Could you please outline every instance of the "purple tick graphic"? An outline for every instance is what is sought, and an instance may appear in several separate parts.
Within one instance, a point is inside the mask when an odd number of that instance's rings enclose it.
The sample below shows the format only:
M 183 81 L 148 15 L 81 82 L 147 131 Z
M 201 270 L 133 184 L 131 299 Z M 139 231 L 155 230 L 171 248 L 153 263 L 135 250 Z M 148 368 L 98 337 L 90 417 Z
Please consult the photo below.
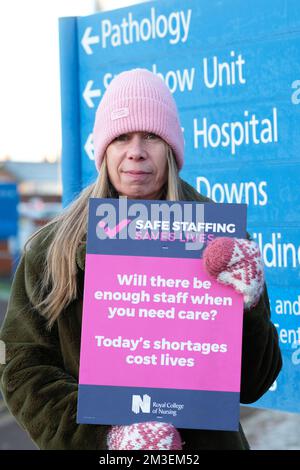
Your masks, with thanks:
M 126 226 L 130 223 L 130 219 L 123 219 L 119 224 L 112 228 L 107 227 L 109 226 L 105 226 L 106 224 L 106 222 L 102 221 L 100 221 L 98 225 L 103 228 L 105 232 L 109 238 L 112 238 L 118 233 Z

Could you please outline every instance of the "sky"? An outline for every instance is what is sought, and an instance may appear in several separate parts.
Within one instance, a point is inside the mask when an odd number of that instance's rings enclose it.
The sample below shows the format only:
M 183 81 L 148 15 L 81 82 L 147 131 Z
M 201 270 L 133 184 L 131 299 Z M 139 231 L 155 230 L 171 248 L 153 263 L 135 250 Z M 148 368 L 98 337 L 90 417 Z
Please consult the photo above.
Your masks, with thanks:
M 0 84 L 0 161 L 8 154 L 13 160 L 22 161 L 39 161 L 60 154 L 61 148 L 59 57 L 58 18 L 64 16 L 77 16 L 94 14 L 95 0 L 0 0 L 0 55 L 1 61 Z M 113 0 L 108 1 L 102 0 L 102 7 L 112 9 L 138 2 L 131 1 Z

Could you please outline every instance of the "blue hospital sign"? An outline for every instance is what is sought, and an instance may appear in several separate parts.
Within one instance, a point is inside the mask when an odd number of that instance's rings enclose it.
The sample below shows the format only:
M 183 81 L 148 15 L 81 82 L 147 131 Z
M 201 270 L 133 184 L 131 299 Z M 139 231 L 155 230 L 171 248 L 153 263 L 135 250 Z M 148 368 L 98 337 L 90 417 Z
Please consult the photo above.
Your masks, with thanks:
M 178 106 L 185 140 L 185 161 L 181 176 L 201 193 L 220 203 L 246 203 L 248 207 L 248 231 L 260 247 L 264 261 L 273 321 L 278 331 L 284 362 L 283 368 L 277 380 L 256 406 L 299 412 L 300 368 L 300 245 L 299 240 L 300 204 L 300 136 L 299 129 L 300 107 L 300 10 L 298 0 L 253 0 L 250 7 L 239 0 L 220 1 L 190 0 L 163 0 L 83 17 L 61 18 L 60 25 L 61 78 L 63 145 L 63 165 L 64 205 L 70 202 L 81 189 L 95 180 L 97 173 L 94 165 L 92 128 L 98 103 L 113 77 L 125 70 L 137 67 L 147 68 L 162 78 L 173 94 Z
M 19 197 L 16 183 L 4 183 L 0 183 L 0 240 L 5 240 L 12 236 L 16 236 L 18 232 L 18 209 Z

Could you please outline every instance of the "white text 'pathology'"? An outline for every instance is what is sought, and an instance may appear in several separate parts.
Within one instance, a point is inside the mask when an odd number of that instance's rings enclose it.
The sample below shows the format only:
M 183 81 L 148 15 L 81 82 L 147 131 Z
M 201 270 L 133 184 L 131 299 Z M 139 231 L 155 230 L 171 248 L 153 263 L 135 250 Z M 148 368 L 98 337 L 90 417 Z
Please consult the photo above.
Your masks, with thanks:
M 152 7 L 147 15 L 141 18 L 137 18 L 134 14 L 130 12 L 121 18 L 119 22 L 115 22 L 111 19 L 107 18 L 101 21 L 100 30 L 100 43 L 103 49 L 110 47 L 126 46 L 131 44 L 153 40 L 166 38 L 171 45 L 175 45 L 180 42 L 185 43 L 188 39 L 192 10 L 182 11 L 174 11 L 169 14 L 158 14 L 155 7 Z

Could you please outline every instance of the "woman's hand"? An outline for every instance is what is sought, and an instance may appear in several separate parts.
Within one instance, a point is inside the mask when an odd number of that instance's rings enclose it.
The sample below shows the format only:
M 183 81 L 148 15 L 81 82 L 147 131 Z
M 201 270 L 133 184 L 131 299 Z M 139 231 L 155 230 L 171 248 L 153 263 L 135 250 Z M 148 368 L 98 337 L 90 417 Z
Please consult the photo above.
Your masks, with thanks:
M 231 238 L 227 237 L 220 237 L 209 243 L 204 252 L 203 258 L 205 270 L 219 282 L 223 284 L 230 285 L 238 292 L 243 294 L 244 298 L 244 305 L 246 309 L 251 309 L 257 304 L 264 287 L 264 276 L 262 258 L 258 246 L 255 242 L 244 239 Z
M 181 436 L 175 427 L 168 423 L 156 422 L 145 422 L 143 423 L 136 423 L 125 426 L 113 426 L 109 432 L 107 440 L 108 449 L 111 450 L 182 450 Z

